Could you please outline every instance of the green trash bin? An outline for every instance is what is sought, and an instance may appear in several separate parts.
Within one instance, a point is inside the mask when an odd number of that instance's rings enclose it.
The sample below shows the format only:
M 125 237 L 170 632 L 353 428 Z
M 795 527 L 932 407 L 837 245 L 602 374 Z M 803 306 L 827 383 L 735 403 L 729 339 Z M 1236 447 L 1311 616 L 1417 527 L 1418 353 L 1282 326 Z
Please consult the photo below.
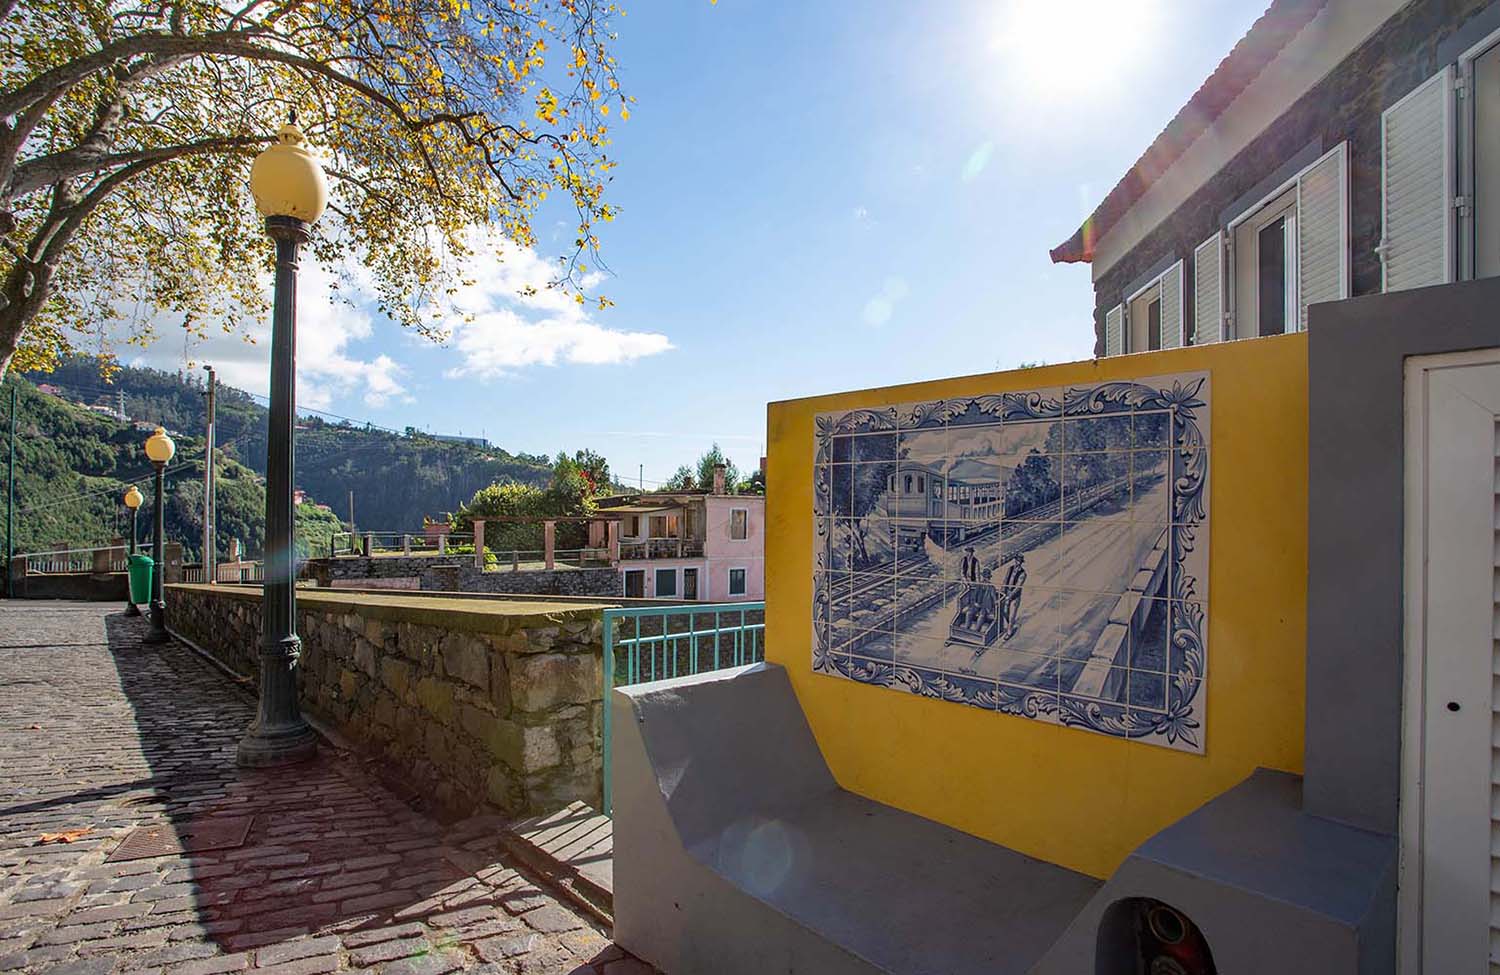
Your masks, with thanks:
M 129 586 L 131 602 L 138 604 L 147 604 L 151 601 L 152 580 L 154 561 L 150 556 L 142 554 L 131 554 L 128 559 Z

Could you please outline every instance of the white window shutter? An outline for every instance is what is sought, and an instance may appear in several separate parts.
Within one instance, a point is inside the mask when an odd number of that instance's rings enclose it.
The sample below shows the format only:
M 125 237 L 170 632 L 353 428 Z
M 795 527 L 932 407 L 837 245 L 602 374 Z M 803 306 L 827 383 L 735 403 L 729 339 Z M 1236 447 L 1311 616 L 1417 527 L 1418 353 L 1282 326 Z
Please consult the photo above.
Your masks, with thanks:
M 1452 242 L 1454 238 L 1452 109 L 1453 73 L 1451 66 L 1419 86 L 1382 113 L 1382 239 L 1378 250 L 1382 264 L 1382 285 L 1385 292 L 1445 283 L 1452 279 Z
M 1195 326 L 1193 342 L 1198 345 L 1222 341 L 1223 309 L 1222 247 L 1220 234 L 1216 234 L 1197 247 L 1194 252 L 1194 264 L 1195 270 L 1194 293 Z
M 1161 327 L 1161 349 L 1180 348 L 1183 344 L 1183 263 L 1180 259 L 1160 277 Z
M 1298 179 L 1297 226 L 1298 330 L 1307 327 L 1307 306 L 1314 303 L 1348 297 L 1346 144 L 1341 144 L 1301 174 Z
M 1123 353 L 1123 305 L 1116 305 L 1105 314 L 1105 346 L 1104 350 L 1106 356 L 1118 355 Z

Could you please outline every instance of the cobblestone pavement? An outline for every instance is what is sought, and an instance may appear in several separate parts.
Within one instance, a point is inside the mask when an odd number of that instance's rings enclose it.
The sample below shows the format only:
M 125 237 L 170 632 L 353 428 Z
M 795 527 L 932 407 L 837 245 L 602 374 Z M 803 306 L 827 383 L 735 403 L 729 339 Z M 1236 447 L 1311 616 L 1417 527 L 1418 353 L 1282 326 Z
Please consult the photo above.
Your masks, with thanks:
M 283 770 L 241 773 L 233 764 L 234 746 L 253 713 L 251 703 L 232 681 L 177 642 L 159 648 L 140 644 L 144 620 L 126 618 L 111 604 L 9 602 L 0 605 L 0 972 L 102 973 L 135 971 L 204 975 L 245 970 L 301 975 L 356 969 L 415 975 L 440 975 L 453 971 L 634 975 L 652 970 L 610 944 L 607 935 L 528 880 L 497 850 L 494 819 L 476 819 L 445 826 L 421 814 L 365 773 L 352 756 L 327 749 L 314 763 Z M 158 825 L 188 841 L 251 816 L 247 840 L 240 846 L 135 859 L 108 860 L 131 830 Z M 72 842 L 41 843 L 42 834 L 86 830 Z

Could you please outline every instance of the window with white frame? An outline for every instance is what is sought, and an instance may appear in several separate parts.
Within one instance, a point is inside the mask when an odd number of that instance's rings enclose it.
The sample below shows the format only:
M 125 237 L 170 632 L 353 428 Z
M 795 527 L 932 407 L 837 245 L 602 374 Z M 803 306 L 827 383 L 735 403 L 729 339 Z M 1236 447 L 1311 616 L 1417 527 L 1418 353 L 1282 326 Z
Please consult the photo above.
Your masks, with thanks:
M 748 509 L 736 508 L 730 511 L 730 538 L 734 540 L 746 540 L 748 533 Z
M 624 571 L 624 595 L 629 598 L 645 598 L 645 569 L 634 569 Z
M 656 569 L 654 579 L 654 597 L 659 598 L 675 598 L 677 594 L 677 569 Z
M 1500 276 L 1500 37 L 1494 37 L 1490 45 L 1467 60 L 1466 71 L 1472 78 L 1472 109 L 1465 120 L 1466 144 L 1473 147 L 1467 154 L 1467 173 L 1472 174 L 1474 204 L 1461 214 L 1461 226 L 1470 243 L 1464 250 L 1473 254 L 1466 260 L 1468 276 L 1474 278 Z
M 1153 351 L 1162 349 L 1161 297 L 1159 284 L 1153 286 L 1132 300 L 1127 318 L 1129 325 L 1129 339 L 1127 347 L 1134 351 Z
M 627 530 L 628 537 L 640 537 L 640 515 L 632 515 L 628 517 Z
M 1339 144 L 1247 208 L 1194 250 L 1194 326 L 1191 344 L 1204 344 L 1225 339 L 1276 335 L 1305 329 L 1309 304 L 1349 297 L 1347 143 Z
M 1383 290 L 1392 291 L 1500 275 L 1500 34 L 1499 30 L 1397 100 L 1383 112 L 1381 128 L 1382 184 L 1382 237 L 1376 249 L 1381 261 Z
M 1252 337 L 1277 335 L 1296 330 L 1297 312 L 1297 192 L 1295 186 L 1262 205 L 1238 224 L 1233 233 L 1235 316 L 1237 337 Z
M 1184 344 L 1183 327 L 1183 261 L 1178 261 L 1126 297 L 1125 302 L 1106 313 L 1105 347 L 1106 355 L 1174 348 Z
M 743 568 L 729 568 L 728 573 L 728 595 L 733 596 L 741 596 L 746 594 L 747 584 L 747 570 Z
M 694 567 L 683 568 L 683 596 L 685 600 L 695 601 L 699 599 L 698 586 L 698 569 Z

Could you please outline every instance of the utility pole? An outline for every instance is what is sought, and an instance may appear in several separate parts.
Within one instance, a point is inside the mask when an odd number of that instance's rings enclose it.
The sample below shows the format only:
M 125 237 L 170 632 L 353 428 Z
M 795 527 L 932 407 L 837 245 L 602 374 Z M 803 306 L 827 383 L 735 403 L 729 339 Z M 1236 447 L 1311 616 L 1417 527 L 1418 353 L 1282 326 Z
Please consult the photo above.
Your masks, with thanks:
M 351 541 L 351 551 L 354 551 L 356 546 L 356 539 L 355 535 L 356 531 L 354 519 L 354 492 L 351 488 L 348 493 L 349 523 L 349 529 Z
M 205 583 L 212 584 L 216 583 L 215 518 L 215 474 L 214 470 L 215 448 L 216 373 L 212 366 L 204 366 L 207 376 L 206 392 L 207 404 L 206 414 L 207 418 L 204 478 L 204 498 L 202 563 Z
M 644 477 L 643 472 L 644 468 L 642 463 L 638 467 L 638 472 L 639 490 L 644 492 Z
M 6 559 L 5 566 L 6 574 L 5 589 L 7 598 L 11 598 L 14 594 L 12 590 L 12 566 L 14 555 L 14 515 L 15 493 L 15 446 L 17 426 L 18 394 L 18 386 L 12 385 L 10 420 L 9 453 L 7 483 L 6 532 Z

